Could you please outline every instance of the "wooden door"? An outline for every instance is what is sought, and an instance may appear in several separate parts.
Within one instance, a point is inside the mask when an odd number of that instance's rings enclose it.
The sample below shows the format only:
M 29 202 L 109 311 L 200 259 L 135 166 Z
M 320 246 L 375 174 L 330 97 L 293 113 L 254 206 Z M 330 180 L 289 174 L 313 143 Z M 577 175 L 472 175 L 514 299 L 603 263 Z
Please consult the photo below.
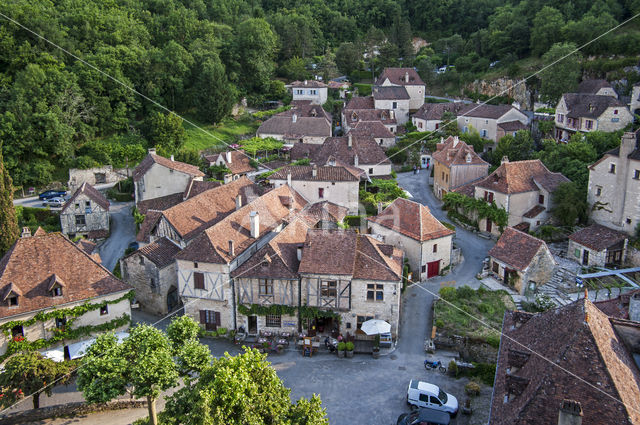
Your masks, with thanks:
M 427 278 L 430 278 L 439 274 L 439 264 L 440 260 L 436 261 L 430 262 L 427 265 Z
M 486 232 L 492 232 L 492 221 L 489 219 L 487 219 L 486 222 Z
M 589 251 L 585 249 L 584 248 L 583 253 L 582 264 L 584 265 L 588 265 L 589 259 Z
M 248 319 L 248 333 L 251 334 L 257 334 L 257 316 L 249 316 Z

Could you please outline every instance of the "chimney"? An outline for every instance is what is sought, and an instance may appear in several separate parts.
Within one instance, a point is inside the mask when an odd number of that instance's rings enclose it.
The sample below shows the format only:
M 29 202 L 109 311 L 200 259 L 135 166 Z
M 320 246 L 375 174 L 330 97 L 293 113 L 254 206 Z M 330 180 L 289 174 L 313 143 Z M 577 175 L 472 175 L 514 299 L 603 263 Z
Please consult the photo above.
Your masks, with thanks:
M 31 237 L 31 232 L 29 228 L 29 227 L 23 227 L 22 229 L 21 238 L 24 238 Z
M 154 148 L 149 148 L 148 151 L 149 154 L 156 155 L 156 149 Z
M 621 142 L 619 154 L 620 158 L 624 161 L 628 156 L 630 154 L 635 150 L 636 146 L 636 135 L 632 132 L 625 132 L 622 137 Z
M 351 148 L 352 146 L 352 135 L 350 132 L 348 135 L 348 147 Z
M 236 197 L 235 201 L 236 203 L 236 210 L 239 210 L 242 206 L 242 197 L 239 193 Z
M 640 322 L 640 293 L 637 293 L 630 297 L 629 304 L 629 320 L 637 322 Z
M 170 159 L 173 163 L 174 159 L 174 155 L 171 155 L 170 158 Z
M 301 261 L 302 257 L 303 247 L 303 245 L 298 245 L 297 248 L 297 252 L 296 250 L 297 256 L 297 260 L 300 261 Z
M 295 123 L 297 122 L 297 115 L 298 114 L 294 113 L 292 115 L 292 122 Z
M 309 83 L 308 82 L 307 80 L 304 80 L 304 84 L 305 86 Z
M 251 237 L 255 239 L 257 239 L 259 235 L 259 213 L 256 211 L 252 211 L 250 214 Z
M 231 151 L 227 151 L 226 154 L 226 162 L 230 164 L 232 163 L 232 155 Z
M 294 200 L 293 196 L 289 196 L 287 200 L 288 202 L 288 207 L 289 211 L 292 211 L 294 207 Z
M 459 140 L 458 136 L 455 136 L 453 142 L 453 147 L 456 147 L 459 142 Z
M 379 215 L 381 214 L 383 210 L 383 206 L 382 202 L 378 202 L 377 207 L 377 214 Z
M 579 402 L 573 400 L 563 399 L 559 412 L 558 421 L 558 425 L 582 425 L 582 418 L 583 414 L 581 406 Z
M 318 165 L 314 164 L 312 166 L 312 175 L 313 177 L 317 177 L 317 166 Z
M 390 117 L 391 119 L 395 119 L 395 112 L 392 110 L 389 111 Z
M 509 163 L 509 159 L 508 156 L 503 156 L 502 160 L 501 161 L 501 165 L 507 163 Z
M 234 249 L 234 244 L 233 240 L 229 240 L 228 243 L 229 249 L 229 255 L 232 257 L 234 257 L 235 252 Z
M 292 182 L 292 175 L 290 171 L 288 171 L 287 174 L 287 182 L 288 186 L 290 186 L 291 188 Z
M 409 81 L 409 74 L 407 70 L 405 73 L 405 83 L 408 83 Z
M 359 166 L 359 159 L 357 154 L 355 154 L 354 157 L 354 166 L 357 167 Z

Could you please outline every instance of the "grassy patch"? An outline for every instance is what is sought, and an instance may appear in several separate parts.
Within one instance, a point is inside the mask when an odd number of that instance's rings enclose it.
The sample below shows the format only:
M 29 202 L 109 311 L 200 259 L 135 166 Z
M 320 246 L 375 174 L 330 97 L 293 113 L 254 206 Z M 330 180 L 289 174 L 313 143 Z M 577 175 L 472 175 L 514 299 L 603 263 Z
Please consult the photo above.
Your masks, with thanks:
M 246 114 L 236 119 L 228 118 L 217 124 L 206 124 L 193 121 L 201 128 L 197 128 L 190 124 L 185 122 L 184 125 L 187 135 L 187 139 L 184 146 L 186 149 L 199 151 L 236 142 L 244 136 L 253 136 L 261 123 Z M 201 129 L 206 130 L 209 134 L 205 133 Z
M 485 326 L 483 322 L 495 329 L 501 329 L 504 314 L 507 309 L 516 309 L 514 304 L 507 291 L 489 291 L 483 288 L 475 290 L 465 286 L 459 289 L 446 287 L 440 290 L 441 299 L 436 302 L 434 309 L 434 322 L 438 328 L 448 334 L 454 334 L 485 342 L 495 347 L 499 346 L 499 333 Z M 482 322 L 475 320 L 479 318 Z
M 371 95 L 372 88 L 372 84 L 356 83 L 355 82 L 354 86 L 358 91 L 358 96 L 367 96 Z

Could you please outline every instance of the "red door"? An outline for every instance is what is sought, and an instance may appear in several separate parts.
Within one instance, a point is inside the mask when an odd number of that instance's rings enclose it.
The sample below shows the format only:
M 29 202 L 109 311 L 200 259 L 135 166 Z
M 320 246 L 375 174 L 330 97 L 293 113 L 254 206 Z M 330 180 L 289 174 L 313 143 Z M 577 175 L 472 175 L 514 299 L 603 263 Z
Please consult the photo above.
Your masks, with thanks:
M 427 263 L 427 278 L 430 278 L 439 274 L 439 262 L 440 260 L 436 261 L 435 261 Z

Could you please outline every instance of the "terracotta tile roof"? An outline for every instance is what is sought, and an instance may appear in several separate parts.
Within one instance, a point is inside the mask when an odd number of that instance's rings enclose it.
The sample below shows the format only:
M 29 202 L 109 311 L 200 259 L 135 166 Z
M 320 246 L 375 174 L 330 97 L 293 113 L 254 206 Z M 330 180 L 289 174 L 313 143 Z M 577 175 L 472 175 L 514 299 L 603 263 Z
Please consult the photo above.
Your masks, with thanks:
M 519 110 L 511 105 L 502 104 L 504 105 L 476 104 L 465 104 L 460 110 L 458 115 L 465 115 L 463 116 L 473 117 L 493 119 L 498 119 L 505 115 L 508 112 L 512 110 Z
M 346 104 L 344 108 L 346 110 L 375 110 L 375 105 L 374 98 L 371 96 L 362 97 L 360 96 L 353 96 Z
M 319 221 L 331 221 L 337 223 L 342 222 L 348 212 L 347 208 L 328 201 L 324 201 L 311 204 L 307 204 L 299 215 L 306 220 L 314 227 Z
M 560 173 L 553 173 L 548 170 L 540 160 L 530 160 L 510 162 L 504 162 L 491 174 L 475 183 L 475 186 L 484 188 L 507 194 L 535 191 L 539 190 L 537 183 L 550 192 L 554 191 L 558 185 L 569 180 Z
M 291 117 L 294 113 L 299 117 L 325 117 L 330 123 L 332 119 L 332 115 L 325 111 L 322 105 L 315 104 L 311 103 L 311 100 L 295 100 L 290 103 L 291 108 L 287 110 L 277 114 L 276 116 L 284 116 Z
M 497 425 L 552 424 L 558 423 L 559 409 L 563 400 L 568 398 L 581 403 L 584 424 L 640 424 L 640 415 L 636 407 L 640 404 L 640 373 L 624 342 L 614 328 L 612 321 L 591 302 L 583 298 L 569 305 L 535 315 L 509 311 L 505 313 L 494 388 L 489 423 Z M 509 400 L 504 402 L 510 386 L 512 390 Z M 603 392 L 622 402 L 610 400 Z M 514 357 L 511 353 L 522 354 Z
M 141 214 L 146 214 L 150 210 L 163 211 L 172 207 L 180 203 L 184 200 L 182 193 L 176 193 L 161 197 L 140 201 L 138 202 L 136 207 Z
M 573 118 L 591 118 L 596 119 L 600 117 L 608 107 L 615 107 L 626 108 L 626 105 L 618 99 L 612 96 L 577 93 L 565 93 L 562 97 L 564 100 L 568 111 L 566 116 Z
M 489 164 L 480 157 L 474 150 L 473 146 L 468 145 L 457 137 L 449 136 L 445 141 L 437 145 L 437 151 L 432 153 L 432 158 L 448 168 L 449 168 L 453 165 L 486 165 L 488 170 Z M 470 161 L 466 161 L 469 157 Z
M 322 166 L 308 165 L 310 166 L 285 166 L 268 178 L 271 180 L 288 180 L 288 174 L 291 173 L 292 180 L 317 181 L 331 181 L 336 182 L 341 181 L 359 181 L 359 178 L 354 175 L 344 167 L 340 166 L 330 166 L 326 165 Z M 313 176 L 313 170 L 315 166 L 316 172 L 316 176 Z
M 303 87 L 312 88 L 326 88 L 327 84 L 317 80 L 306 80 L 302 81 L 294 81 L 287 85 L 293 88 Z
M 167 238 L 163 237 L 141 248 L 136 252 L 143 255 L 155 264 L 158 268 L 162 268 L 173 263 L 176 254 L 182 250 Z
M 464 108 L 465 104 L 458 102 L 452 102 L 450 103 L 432 103 L 434 104 L 427 103 L 423 104 L 413 116 L 414 118 L 422 119 L 427 121 L 436 120 L 441 120 L 444 113 L 449 112 L 453 113 L 454 115 L 458 115 Z
M 377 216 L 368 217 L 367 220 L 388 228 L 393 230 L 418 241 L 422 242 L 455 234 L 454 231 L 446 227 L 433 216 L 428 207 L 413 201 L 401 198 L 395 200 Z
M 507 227 L 495 245 L 489 252 L 489 256 L 493 257 L 499 261 L 505 263 L 509 266 L 519 271 L 524 271 L 530 264 L 536 254 L 543 245 L 546 248 L 545 242 L 528 234 L 510 227 Z
M 475 182 L 479 180 L 480 179 L 476 179 L 476 180 L 465 184 L 457 188 L 453 189 L 453 192 L 460 193 L 469 197 L 474 198 L 475 196 Z
M 350 83 L 346 81 L 342 82 L 334 81 L 329 81 L 328 86 L 329 89 L 339 89 L 352 87 Z
M 50 233 L 45 235 L 20 238 L 0 261 L 0 293 L 4 294 L 11 285 L 21 292 L 17 307 L 10 307 L 4 303 L 0 304 L 0 317 L 3 318 L 73 302 L 79 302 L 93 298 L 131 289 L 129 285 L 118 279 L 75 244 L 59 233 Z M 63 295 L 59 297 L 53 297 L 48 290 L 52 274 L 64 283 Z
M 215 181 L 201 181 L 192 179 L 182 195 L 182 200 L 187 200 L 204 192 L 211 189 L 216 188 L 222 185 L 222 183 Z M 163 210 L 168 208 L 164 208 Z
M 522 222 L 513 226 L 514 229 L 526 233 L 528 233 L 530 229 L 530 223 L 526 222 Z
M 87 254 L 92 254 L 95 249 L 97 245 L 96 243 L 86 239 L 79 239 L 76 243 L 77 246 Z M 42 234 L 38 234 L 38 232 L 37 232 L 33 235 L 36 236 L 42 236 L 47 233 Z
M 607 81 L 603 79 L 589 79 L 583 81 L 579 84 L 577 92 L 587 94 L 596 94 L 600 89 L 605 88 L 613 88 L 611 84 Z
M 104 239 L 108 237 L 109 235 L 109 231 L 105 229 L 100 229 L 96 230 L 92 230 L 87 233 L 87 238 L 90 239 Z
M 76 199 L 82 194 L 83 194 L 93 201 L 106 211 L 109 211 L 110 204 L 106 197 L 99 191 L 89 184 L 84 182 L 74 193 L 64 205 L 61 211 L 61 214 L 64 214 L 68 207 L 74 204 Z
M 405 87 L 403 86 L 374 86 L 372 95 L 375 100 L 406 100 L 411 99 Z
M 219 158 L 222 158 L 223 162 L 232 174 L 245 174 L 256 170 L 250 163 L 250 159 L 244 151 L 239 151 L 234 150 L 225 152 L 214 155 L 206 155 L 205 158 L 211 165 L 217 162 Z M 231 162 L 228 161 L 228 155 L 231 155 Z
M 136 181 L 140 179 L 154 164 L 158 164 L 167 168 L 197 177 L 203 177 L 204 173 L 196 166 L 178 161 L 172 161 L 172 160 L 155 154 L 149 153 L 133 171 L 133 180 Z
M 282 222 L 290 221 L 308 203 L 305 199 L 286 184 L 269 192 L 247 204 L 240 209 L 233 212 L 201 233 L 180 253 L 175 257 L 178 259 L 220 264 L 227 264 L 243 252 L 260 238 L 277 228 Z M 254 211 L 259 215 L 259 238 L 252 238 L 251 233 L 251 215 Z M 233 256 L 229 250 L 229 241 L 233 241 L 234 249 Z
M 506 132 L 513 132 L 527 129 L 527 126 L 520 121 L 516 120 L 512 121 L 505 122 L 499 123 L 498 122 L 498 126 Z
M 295 139 L 305 137 L 330 137 L 332 130 L 330 121 L 323 116 L 313 117 L 296 117 L 295 122 L 293 116 L 285 116 L 275 115 L 261 124 L 257 131 L 257 135 L 281 135 L 287 139 Z
M 376 85 L 381 85 L 388 77 L 390 84 L 401 85 L 420 85 L 424 86 L 425 84 L 420 77 L 416 71 L 412 68 L 385 68 L 381 74 L 376 81 Z M 408 76 L 408 81 L 406 80 Z
M 540 205 L 536 205 L 524 214 L 523 217 L 528 218 L 534 218 L 547 209 L 544 206 Z
M 395 135 L 380 121 L 357 121 L 353 127 L 350 131 L 353 135 L 368 136 L 376 138 L 395 138 Z
M 609 317 L 620 319 L 629 319 L 629 310 L 630 298 L 636 294 L 640 294 L 640 289 L 627 292 L 615 298 L 594 302 L 594 305 L 601 311 Z
M 355 166 L 355 155 L 358 155 L 358 167 L 362 167 L 366 165 L 390 164 L 390 161 L 383 150 L 373 138 L 357 134 L 351 134 L 352 146 L 349 148 L 349 136 L 335 137 L 327 138 L 320 149 L 317 152 L 314 157 L 310 157 L 312 161 L 321 164 L 325 164 L 332 155 L 339 161 L 348 165 Z
M 38 226 L 38 227 L 34 233 L 33 236 L 43 236 L 47 234 L 47 233 L 42 227 Z
M 385 125 L 391 125 L 398 124 L 393 111 L 378 109 L 344 109 L 343 112 L 344 118 L 349 127 L 354 127 L 359 121 L 378 121 Z
M 268 243 L 254 254 L 244 263 L 231 273 L 233 278 L 272 278 L 295 279 L 298 277 L 298 272 L 299 262 L 297 256 L 297 249 L 303 245 L 306 239 L 307 232 L 311 227 L 303 220 L 296 218 Z
M 151 234 L 157 224 L 162 217 L 162 212 L 160 211 L 148 210 L 145 215 L 144 221 L 140 226 L 139 230 L 136 236 L 136 241 L 140 242 L 149 243 Z
M 247 178 L 243 177 L 229 183 L 206 191 L 162 212 L 162 215 L 181 237 L 186 240 L 190 240 L 209 227 L 218 222 L 231 213 L 236 210 L 236 198 L 239 194 L 242 198 L 242 206 L 259 197 L 262 192 L 261 188 Z
M 593 224 L 574 233 L 569 236 L 569 239 L 583 246 L 596 251 L 602 251 L 627 239 L 628 239 L 628 235 L 624 233 L 599 224 Z
M 299 270 L 300 274 L 347 275 L 357 279 L 391 281 L 400 281 L 402 274 L 402 252 L 398 249 L 382 243 L 367 235 L 361 235 L 349 230 L 309 230 L 303 249 Z
M 308 158 L 315 158 L 322 145 L 316 144 L 298 143 L 293 145 L 290 151 L 290 157 L 292 161 Z

